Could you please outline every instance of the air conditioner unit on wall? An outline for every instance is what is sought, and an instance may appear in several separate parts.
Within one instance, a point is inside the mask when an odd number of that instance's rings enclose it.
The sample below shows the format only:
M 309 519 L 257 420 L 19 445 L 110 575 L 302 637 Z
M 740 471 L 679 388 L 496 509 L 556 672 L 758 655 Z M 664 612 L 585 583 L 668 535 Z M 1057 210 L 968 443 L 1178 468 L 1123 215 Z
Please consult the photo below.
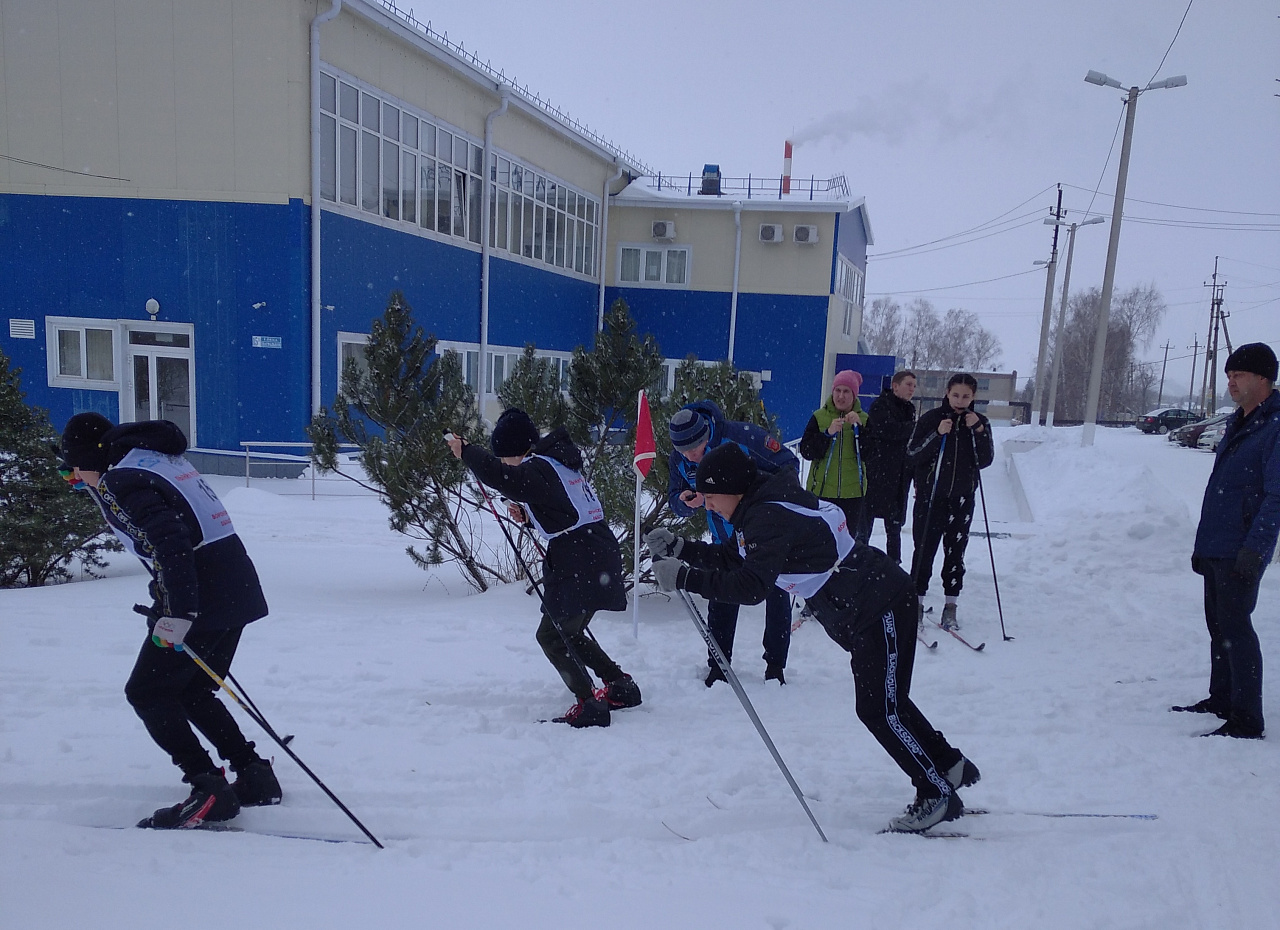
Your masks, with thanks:
M 798 225 L 793 228 L 793 241 L 797 243 L 809 244 L 818 242 L 818 227 L 815 225 Z
M 783 241 L 784 237 L 784 227 L 780 224 L 761 224 L 759 228 L 759 238 L 761 242 L 772 243 L 779 243 Z
M 674 221 L 654 221 L 652 224 L 652 238 L 659 240 L 673 240 L 676 236 L 676 230 Z

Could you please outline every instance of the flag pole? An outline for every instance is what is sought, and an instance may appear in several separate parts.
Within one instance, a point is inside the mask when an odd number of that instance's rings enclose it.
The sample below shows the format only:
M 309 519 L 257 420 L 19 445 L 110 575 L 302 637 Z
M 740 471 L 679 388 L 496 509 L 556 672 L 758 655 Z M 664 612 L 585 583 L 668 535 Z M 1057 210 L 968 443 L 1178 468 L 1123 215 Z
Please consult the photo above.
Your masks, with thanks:
M 638 640 L 638 619 L 640 564 L 642 486 L 656 456 L 656 447 L 649 408 L 645 393 L 642 389 L 638 394 L 635 445 L 633 452 L 633 467 L 636 477 L 634 527 L 633 540 L 634 544 L 633 561 L 633 637 Z
M 641 492 L 644 478 L 637 471 L 635 489 L 636 491 L 633 540 L 634 544 L 633 569 L 633 602 L 632 606 L 633 620 L 633 637 L 638 641 L 638 618 L 640 569 Z

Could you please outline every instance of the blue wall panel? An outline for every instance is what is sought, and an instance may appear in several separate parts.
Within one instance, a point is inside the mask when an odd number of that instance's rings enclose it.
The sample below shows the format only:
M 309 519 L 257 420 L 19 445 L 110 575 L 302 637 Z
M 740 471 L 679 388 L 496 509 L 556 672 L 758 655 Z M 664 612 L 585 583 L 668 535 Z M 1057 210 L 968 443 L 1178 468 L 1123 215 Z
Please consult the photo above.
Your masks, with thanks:
M 517 346 L 533 341 L 541 350 L 570 351 L 579 346 L 592 348 L 598 319 L 598 287 L 595 283 L 490 255 L 490 319 L 489 340 L 491 344 Z

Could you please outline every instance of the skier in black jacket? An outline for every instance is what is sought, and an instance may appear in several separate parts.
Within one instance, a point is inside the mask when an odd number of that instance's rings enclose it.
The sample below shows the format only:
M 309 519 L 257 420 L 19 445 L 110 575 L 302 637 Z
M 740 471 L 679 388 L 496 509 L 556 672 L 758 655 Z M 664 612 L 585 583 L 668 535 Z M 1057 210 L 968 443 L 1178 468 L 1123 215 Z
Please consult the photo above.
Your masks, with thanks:
M 186 439 L 175 423 L 162 420 L 116 425 L 96 412 L 72 416 L 62 434 L 63 473 L 74 486 L 86 486 L 117 538 L 148 568 L 153 605 L 146 609 L 148 633 L 125 688 L 126 697 L 156 743 L 169 754 L 193 789 L 185 802 L 157 811 L 137 825 L 155 828 L 187 828 L 235 817 L 241 807 L 280 803 L 282 791 L 269 762 L 258 756 L 216 694 L 217 684 L 181 651 L 184 643 L 223 679 L 227 676 L 245 626 L 269 612 L 254 567 L 219 498 L 185 457 Z M 239 776 L 230 786 L 191 728 L 193 723 Z
M 890 829 L 916 833 L 963 814 L 963 805 L 956 792 L 980 779 L 978 769 L 933 728 L 909 697 L 916 639 L 917 600 L 908 575 L 881 551 L 854 541 L 840 507 L 818 499 L 785 474 L 762 475 L 741 448 L 729 443 L 706 455 L 697 471 L 697 488 L 710 508 L 731 522 L 737 530 L 735 541 L 711 545 L 684 539 L 659 528 L 646 536 L 659 586 L 665 590 L 683 589 L 717 601 L 759 604 L 775 586 L 804 598 L 830 637 L 851 655 L 858 717 L 914 783 L 917 797 L 907 812 L 891 821 Z
M 939 541 L 944 549 L 942 576 L 946 600 L 940 625 L 947 630 L 958 630 L 957 606 L 965 571 L 964 560 L 980 477 L 978 471 L 991 465 L 995 453 L 988 419 L 972 410 L 978 384 L 971 374 L 961 373 L 951 376 L 941 405 L 921 415 L 908 442 L 907 455 L 915 471 L 915 503 L 913 513 L 913 537 L 915 545 L 911 573 L 921 600 L 927 592 Z
M 625 579 L 618 542 L 604 521 L 603 509 L 590 484 L 581 473 L 582 455 L 562 426 L 542 438 L 527 413 L 511 407 L 501 415 L 491 435 L 492 454 L 455 436 L 448 441 L 452 450 L 480 480 L 514 502 L 509 510 L 518 523 L 528 519 L 547 544 L 543 573 L 543 616 L 535 638 L 578 702 L 556 721 L 576 727 L 609 726 L 611 709 L 640 705 L 642 693 L 632 679 L 608 656 L 587 628 L 597 610 L 620 611 L 626 609 Z M 596 690 L 587 666 L 602 679 L 605 687 Z
M 907 460 L 906 449 L 915 425 L 915 408 L 912 402 L 917 380 L 913 372 L 904 369 L 894 375 L 891 383 L 871 405 L 867 422 L 863 430 L 864 448 L 868 487 L 863 500 L 863 519 L 868 537 L 875 518 L 883 519 L 886 536 L 886 553 L 901 565 L 901 528 L 905 522 L 907 498 L 912 475 Z

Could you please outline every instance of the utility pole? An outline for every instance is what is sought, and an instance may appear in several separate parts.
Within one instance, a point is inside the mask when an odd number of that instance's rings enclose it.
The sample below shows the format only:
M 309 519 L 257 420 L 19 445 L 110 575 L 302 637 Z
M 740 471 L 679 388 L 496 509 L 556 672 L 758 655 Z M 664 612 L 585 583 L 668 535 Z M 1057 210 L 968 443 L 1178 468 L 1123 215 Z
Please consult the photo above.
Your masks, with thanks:
M 1193 362 L 1191 368 L 1191 374 L 1189 392 L 1187 407 L 1190 408 L 1194 402 L 1194 381 L 1196 370 L 1196 363 L 1200 346 L 1197 335 L 1193 342 Z
M 1045 395 L 1044 386 L 1045 376 L 1049 366 L 1045 363 L 1052 315 L 1053 291 L 1057 259 L 1057 248 L 1060 223 L 1063 215 L 1062 204 L 1062 185 L 1058 183 L 1057 202 L 1051 219 L 1044 221 L 1054 226 L 1051 254 L 1048 264 L 1035 380 L 1033 394 L 1031 423 L 1038 426 L 1041 421 L 1041 402 Z
M 1165 379 L 1165 374 L 1168 358 L 1168 353 L 1172 345 L 1167 341 L 1164 347 L 1164 359 L 1162 363 L 1162 370 L 1158 398 L 1156 407 L 1161 407 L 1163 395 L 1163 387 Z
M 1064 349 L 1065 317 L 1068 303 L 1075 235 L 1078 227 L 1106 222 L 1103 216 L 1096 216 L 1082 222 L 1069 224 L 1067 253 L 1059 312 L 1056 328 L 1054 356 L 1049 381 L 1049 390 L 1045 426 L 1053 427 L 1056 405 L 1056 399 Z M 1062 220 L 1058 219 L 1058 225 L 1062 225 Z
M 1205 415 L 1210 416 L 1217 408 L 1216 384 L 1218 365 L 1218 329 L 1220 324 L 1225 332 L 1225 321 L 1222 307 L 1224 290 L 1226 282 L 1218 283 L 1218 264 L 1219 258 L 1215 255 L 1215 267 L 1211 284 L 1204 285 L 1212 288 L 1210 312 L 1211 330 L 1211 340 L 1206 342 L 1208 357 L 1212 357 L 1212 362 L 1205 367 L 1209 374 L 1208 405 L 1205 409 Z M 1228 336 L 1227 341 L 1229 354 L 1230 352 L 1230 341 Z

